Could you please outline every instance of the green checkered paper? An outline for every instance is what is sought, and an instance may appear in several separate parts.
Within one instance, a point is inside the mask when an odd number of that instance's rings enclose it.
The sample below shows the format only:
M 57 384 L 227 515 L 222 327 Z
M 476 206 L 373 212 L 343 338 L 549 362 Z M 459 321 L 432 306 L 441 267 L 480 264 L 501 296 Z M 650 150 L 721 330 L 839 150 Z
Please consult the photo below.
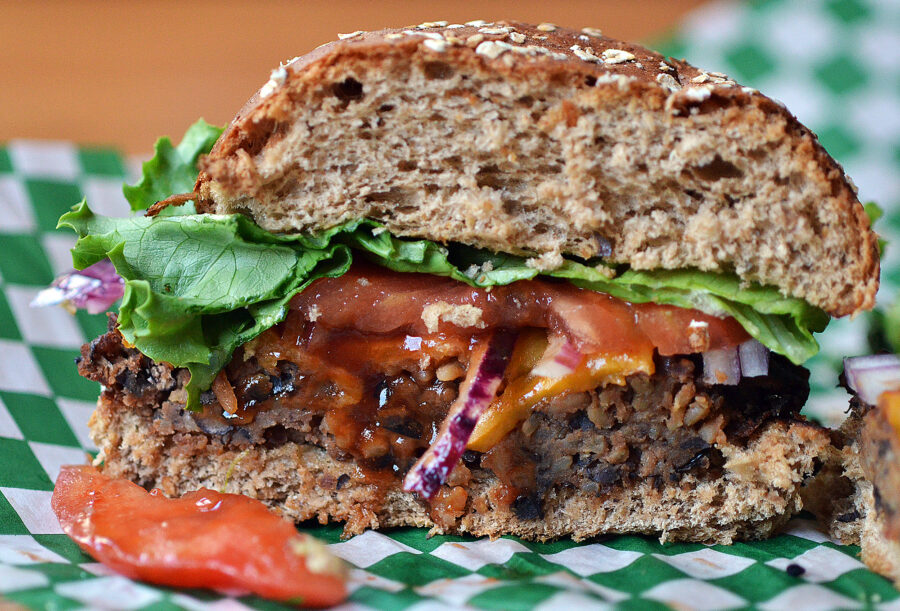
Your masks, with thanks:
M 99 214 L 120 215 L 128 213 L 120 188 L 130 168 L 117 153 L 61 143 L 12 142 L 0 148 L 0 600 L 35 609 L 277 609 L 283 606 L 251 596 L 236 598 L 199 590 L 177 590 L 136 583 L 115 574 L 85 555 L 62 533 L 49 504 L 54 481 L 62 464 L 83 463 L 94 449 L 85 426 L 100 389 L 77 375 L 73 361 L 81 344 L 103 332 L 106 317 L 79 312 L 74 317 L 61 308 L 31 309 L 28 302 L 58 274 L 71 268 L 72 233 L 55 231 L 57 217 L 84 196 Z M 427 537 L 427 530 L 413 529 L 368 532 L 342 542 L 340 526 L 303 525 L 302 529 L 329 543 L 332 551 L 351 565 L 349 609 L 434 609 L 466 607 L 484 609 L 694 608 L 699 609 L 900 609 L 900 594 L 885 579 L 867 570 L 858 559 L 859 548 L 832 543 L 806 515 L 793 520 L 783 534 L 767 541 L 732 545 L 662 544 L 650 537 L 619 536 L 574 543 L 568 539 L 540 545 L 507 536 L 496 541 L 456 536 Z M 885 7 L 853 2 L 768 2 L 717 5 L 705 8 L 704 18 L 689 22 L 665 50 L 711 69 L 720 69 L 768 92 L 787 79 L 778 67 L 782 61 L 807 63 L 806 82 L 829 111 L 795 110 L 821 134 L 823 143 L 852 173 L 886 151 L 876 173 L 866 169 L 857 178 L 862 199 L 876 199 L 888 213 L 877 228 L 893 243 L 900 244 L 899 128 L 883 121 L 878 134 L 862 128 L 838 110 L 849 95 L 887 95 L 870 73 L 849 82 L 835 73 L 855 61 L 845 45 L 829 48 L 826 59 L 782 57 L 772 50 L 780 35 L 765 28 L 790 13 L 794 22 L 828 24 L 829 32 L 857 30 L 869 24 L 884 31 Z M 846 408 L 847 394 L 834 390 L 838 357 L 865 351 L 865 320 L 834 322 L 822 337 L 823 351 L 813 362 L 813 411 L 827 419 Z M 900 246 L 887 251 L 882 301 L 892 302 L 900 279 Z M 900 96 L 898 71 L 894 60 L 894 101 Z M 714 23 L 719 32 L 704 31 L 700 23 Z

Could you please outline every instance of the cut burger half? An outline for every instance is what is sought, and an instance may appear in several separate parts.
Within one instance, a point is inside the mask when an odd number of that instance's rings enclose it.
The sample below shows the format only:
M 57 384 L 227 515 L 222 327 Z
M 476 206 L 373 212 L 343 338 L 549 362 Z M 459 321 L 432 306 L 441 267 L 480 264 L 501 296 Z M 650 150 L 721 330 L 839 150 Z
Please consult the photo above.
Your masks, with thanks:
M 828 445 L 828 434 L 798 415 L 809 391 L 803 362 L 818 350 L 813 336 L 830 318 L 871 308 L 878 285 L 877 239 L 848 179 L 807 130 L 779 104 L 724 77 L 600 35 L 543 24 L 437 22 L 411 28 L 350 35 L 280 67 L 222 134 L 200 123 L 176 149 L 162 147 L 128 198 L 150 215 L 125 219 L 98 217 L 84 203 L 60 220 L 81 236 L 73 252 L 79 269 L 109 258 L 125 282 L 122 303 L 108 333 L 83 348 L 79 371 L 104 386 L 91 426 L 104 472 L 175 494 L 203 486 L 256 496 L 296 520 L 344 521 L 346 533 L 400 525 L 431 527 L 435 532 L 582 538 L 604 533 L 655 533 L 666 539 L 721 542 L 767 536 L 801 507 L 800 490 Z M 199 160 L 199 177 L 180 194 L 171 189 L 207 151 Z
M 900 358 L 894 353 L 844 358 L 843 384 L 851 394 L 849 414 L 839 430 L 834 432 L 834 445 L 826 453 L 822 468 L 804 494 L 809 506 L 826 525 L 832 537 L 847 545 L 860 545 L 862 561 L 871 569 L 900 584 Z

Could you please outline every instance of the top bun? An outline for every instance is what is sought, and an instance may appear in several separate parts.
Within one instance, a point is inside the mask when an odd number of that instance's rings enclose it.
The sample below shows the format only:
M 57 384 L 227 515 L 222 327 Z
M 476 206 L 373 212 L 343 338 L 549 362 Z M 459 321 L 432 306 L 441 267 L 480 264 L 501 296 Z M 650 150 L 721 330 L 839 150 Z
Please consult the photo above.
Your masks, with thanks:
M 263 227 L 275 232 L 318 231 L 358 217 L 376 218 L 396 235 L 457 242 L 532 257 L 536 268 L 560 265 L 563 253 L 585 258 L 598 256 L 639 269 L 682 268 L 736 272 L 743 279 L 776 286 L 837 316 L 872 307 L 879 275 L 877 241 L 854 189 L 840 166 L 783 105 L 726 77 L 605 36 L 591 27 L 577 31 L 546 24 L 477 21 L 464 25 L 433 22 L 401 30 L 348 34 L 278 68 L 238 114 L 201 165 L 199 211 L 247 214 Z

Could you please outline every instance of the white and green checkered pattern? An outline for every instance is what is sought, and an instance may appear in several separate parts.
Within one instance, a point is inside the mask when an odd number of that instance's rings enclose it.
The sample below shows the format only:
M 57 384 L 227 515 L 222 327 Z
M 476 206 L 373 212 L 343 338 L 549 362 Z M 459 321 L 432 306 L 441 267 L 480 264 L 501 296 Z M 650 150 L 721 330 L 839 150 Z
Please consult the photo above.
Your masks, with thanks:
M 280 605 L 252 597 L 233 598 L 196 590 L 181 591 L 138 584 L 113 574 L 80 552 L 60 531 L 48 503 L 59 465 L 80 461 L 94 448 L 86 435 L 86 422 L 99 389 L 76 375 L 73 360 L 81 343 L 105 329 L 104 316 L 70 315 L 59 309 L 31 310 L 26 306 L 36 292 L 70 264 L 71 235 L 53 230 L 58 216 L 85 194 L 95 211 L 120 214 L 126 210 L 120 188 L 126 168 L 116 153 L 60 144 L 13 142 L 0 151 L 0 598 L 32 608 L 73 609 L 280 609 Z M 333 551 L 353 565 L 349 609 L 437 609 L 467 607 L 490 609 L 690 608 L 833 609 L 900 609 L 900 595 L 886 580 L 866 570 L 857 558 L 858 549 L 830 543 L 808 520 L 797 519 L 784 534 L 768 541 L 729 546 L 665 545 L 646 537 L 613 537 L 577 545 L 568 540 L 540 545 L 507 537 L 493 542 L 463 537 L 427 537 L 425 530 L 405 529 L 362 535 L 341 543 L 339 527 L 312 527 L 305 529 L 332 544 Z M 900 278 L 900 191 L 898 37 L 897 5 L 792 0 L 711 7 L 665 50 L 711 69 L 721 69 L 784 100 L 822 136 L 822 141 L 856 178 L 863 198 L 876 199 L 890 213 L 879 229 L 897 246 L 889 251 L 885 296 L 894 297 Z M 835 382 L 829 359 L 864 350 L 863 325 L 858 321 L 837 324 L 823 337 L 824 353 L 815 370 L 815 404 L 844 408 L 847 396 L 821 392 Z M 877 121 L 849 102 L 855 96 L 865 97 L 868 111 L 890 110 Z M 866 74 L 849 82 L 832 75 L 851 64 Z M 790 576 L 786 567 L 795 563 L 806 571 L 799 577 Z M 859 42 L 863 28 L 881 43 Z M 805 44 L 795 38 L 812 35 Z

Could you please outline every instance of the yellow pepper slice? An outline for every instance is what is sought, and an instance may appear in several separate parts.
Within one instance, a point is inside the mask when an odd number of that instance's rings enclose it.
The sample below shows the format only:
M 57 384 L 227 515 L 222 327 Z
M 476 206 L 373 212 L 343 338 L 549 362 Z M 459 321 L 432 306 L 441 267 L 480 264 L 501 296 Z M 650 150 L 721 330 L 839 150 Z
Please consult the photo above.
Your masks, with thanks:
M 495 400 L 481 417 L 467 444 L 468 449 L 483 452 L 488 451 L 521 422 L 528 418 L 533 407 L 545 398 L 576 392 L 584 392 L 606 384 L 624 385 L 626 376 L 641 372 L 652 374 L 654 370 L 652 346 L 633 354 L 595 354 L 585 355 L 577 367 L 570 374 L 557 378 L 552 378 L 532 375 L 531 370 L 536 365 L 547 346 L 546 338 L 542 332 L 540 338 L 535 334 L 521 337 L 516 346 L 508 370 L 509 381 L 502 395 Z
M 882 393 L 879 398 L 879 407 L 885 414 L 888 421 L 894 429 L 895 433 L 900 437 L 900 390 L 890 390 Z

